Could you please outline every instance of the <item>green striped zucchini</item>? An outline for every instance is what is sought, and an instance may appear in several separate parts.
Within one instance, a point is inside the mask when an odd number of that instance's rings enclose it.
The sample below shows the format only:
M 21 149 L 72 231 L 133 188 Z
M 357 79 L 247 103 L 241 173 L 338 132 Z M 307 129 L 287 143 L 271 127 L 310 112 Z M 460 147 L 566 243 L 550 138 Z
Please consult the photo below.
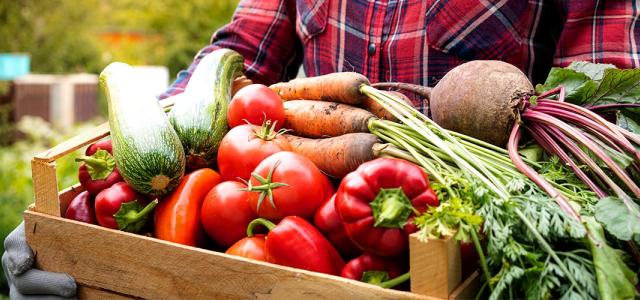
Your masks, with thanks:
M 178 136 L 169 122 L 166 114 L 153 95 L 137 85 L 145 79 L 137 77 L 133 68 L 125 63 L 114 62 L 107 66 L 100 75 L 100 84 L 108 99 L 109 121 L 116 165 L 124 180 L 138 192 L 154 196 L 160 196 L 166 194 L 175 188 L 184 174 L 185 166 L 185 155 Z
M 228 49 L 218 49 L 203 57 L 192 74 L 180 100 L 175 103 L 169 115 L 170 121 L 181 140 L 187 159 L 187 166 L 190 170 L 210 165 L 214 160 L 221 140 L 228 130 L 227 119 L 227 111 L 231 96 L 231 90 L 233 79 L 241 74 L 243 67 L 243 57 L 235 51 Z

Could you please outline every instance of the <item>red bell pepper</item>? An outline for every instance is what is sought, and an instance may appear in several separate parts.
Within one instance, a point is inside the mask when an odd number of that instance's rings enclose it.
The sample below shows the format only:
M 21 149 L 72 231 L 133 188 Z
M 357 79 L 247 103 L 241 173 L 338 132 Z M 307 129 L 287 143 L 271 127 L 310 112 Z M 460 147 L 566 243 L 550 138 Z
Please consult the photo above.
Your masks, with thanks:
M 251 237 L 246 237 L 238 241 L 231 246 L 225 253 L 229 254 L 266 262 L 267 260 L 265 245 L 266 237 L 264 234 L 257 234 Z
M 479 255 L 472 240 L 467 242 L 460 242 L 461 263 L 462 271 L 462 278 L 466 278 L 471 275 L 474 271 L 478 269 L 478 265 Z
M 409 279 L 407 264 L 400 258 L 388 258 L 382 257 L 369 253 L 365 253 L 349 261 L 342 270 L 340 276 L 351 279 L 373 284 L 379 285 L 386 288 L 391 288 Z
M 93 195 L 97 195 L 101 191 L 123 180 L 115 164 L 115 160 L 112 155 L 112 149 L 111 140 L 105 140 L 93 144 L 86 149 L 85 156 L 79 157 L 75 159 L 78 162 L 84 162 L 80 165 L 78 175 L 80 183 L 87 191 Z
M 273 263 L 313 271 L 334 275 L 339 275 L 345 263 L 339 254 L 327 239 L 312 225 L 302 218 L 295 216 L 287 216 L 279 222 L 277 226 L 273 223 L 265 219 L 261 218 L 256 219 L 250 223 L 247 229 L 247 236 L 253 236 L 253 228 L 260 225 L 266 226 L 269 231 L 266 238 L 265 247 L 268 261 Z
M 92 196 L 90 195 L 88 191 L 83 191 L 76 196 L 69 204 L 68 208 L 66 209 L 64 217 L 70 219 L 91 224 L 97 224 L 95 214 Z
M 203 202 L 208 192 L 221 182 L 221 176 L 213 170 L 208 168 L 203 168 L 194 171 L 184 176 L 175 190 L 165 198 L 158 206 L 155 212 L 155 236 L 160 239 L 189 246 L 198 246 L 204 244 L 206 235 L 201 220 L 201 211 Z
M 360 165 L 354 172 L 348 174 L 342 181 L 336 195 L 336 209 L 344 225 L 348 236 L 362 250 L 381 256 L 389 257 L 401 255 L 408 249 L 408 234 L 417 231 L 411 220 L 414 216 L 426 210 L 428 206 L 435 206 L 439 204 L 437 197 L 430 186 L 427 174 L 419 166 L 403 160 L 390 158 L 379 158 Z
M 119 182 L 102 191 L 96 196 L 95 203 L 95 211 L 98 224 L 104 227 L 131 232 L 138 232 L 146 223 L 149 218 L 150 213 L 158 203 L 157 199 L 144 206 L 141 202 L 145 202 L 143 198 L 137 193 L 125 182 Z
M 114 153 L 112 151 L 112 141 L 109 139 L 105 139 L 107 140 L 102 140 L 94 143 L 87 147 L 86 152 L 85 150 L 85 155 L 91 155 L 97 152 L 97 150 L 101 150 L 99 149 L 105 150 L 110 153 Z
M 345 257 L 351 258 L 361 254 L 362 252 L 350 239 L 347 235 L 343 224 L 335 208 L 335 194 L 325 202 L 316 212 L 314 218 L 314 224 L 317 229 L 325 235 L 336 249 Z

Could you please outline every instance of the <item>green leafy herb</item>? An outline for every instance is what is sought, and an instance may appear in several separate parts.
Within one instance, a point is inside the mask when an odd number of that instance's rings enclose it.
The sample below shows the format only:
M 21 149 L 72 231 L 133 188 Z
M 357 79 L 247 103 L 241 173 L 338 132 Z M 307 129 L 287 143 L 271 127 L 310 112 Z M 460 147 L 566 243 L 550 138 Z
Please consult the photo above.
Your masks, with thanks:
M 464 187 L 459 190 L 461 197 L 457 197 L 449 198 L 436 207 L 430 207 L 427 212 L 415 219 L 414 223 L 421 229 L 419 239 L 424 240 L 441 238 L 445 236 L 454 236 L 455 239 L 464 242 L 469 242 L 471 239 L 470 231 L 479 232 L 483 219 L 475 213 L 475 208 L 471 198 L 475 196 L 471 190 L 470 185 L 460 185 Z M 434 190 L 440 195 L 444 194 L 443 187 L 438 185 L 434 185 Z M 460 177 L 459 180 L 465 180 Z

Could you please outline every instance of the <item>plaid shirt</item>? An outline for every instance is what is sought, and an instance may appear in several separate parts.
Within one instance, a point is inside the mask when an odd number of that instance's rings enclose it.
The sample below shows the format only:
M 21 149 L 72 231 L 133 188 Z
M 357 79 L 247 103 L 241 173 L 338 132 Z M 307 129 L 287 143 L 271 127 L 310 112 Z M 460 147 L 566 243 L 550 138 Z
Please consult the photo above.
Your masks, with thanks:
M 246 75 L 255 82 L 266 84 L 288 80 L 296 76 L 301 63 L 307 76 L 315 76 L 333 72 L 352 71 L 364 74 L 373 82 L 396 81 L 432 86 L 449 70 L 467 60 L 480 59 L 496 59 L 508 62 L 520 68 L 535 83 L 543 81 L 551 66 L 567 66 L 571 61 L 582 60 L 614 64 L 621 68 L 632 68 L 640 66 L 638 44 L 640 40 L 639 7 L 638 1 L 615 0 L 605 1 L 563 0 L 321 0 L 242 0 L 231 22 L 214 33 L 210 44 L 199 52 L 188 70 L 180 72 L 176 81 L 161 98 L 181 92 L 201 57 L 220 47 L 233 49 L 244 56 Z M 420 109 L 424 104 L 416 99 L 414 105 Z

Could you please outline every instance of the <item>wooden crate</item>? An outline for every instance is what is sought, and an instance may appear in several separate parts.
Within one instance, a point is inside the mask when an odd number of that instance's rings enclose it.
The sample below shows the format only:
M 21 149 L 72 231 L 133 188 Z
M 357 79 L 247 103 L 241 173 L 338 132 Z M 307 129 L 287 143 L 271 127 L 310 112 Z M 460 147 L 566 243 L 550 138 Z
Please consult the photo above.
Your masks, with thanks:
M 128 233 L 61 218 L 69 203 L 83 189 L 78 184 L 61 192 L 57 190 L 56 159 L 110 135 L 108 124 L 102 124 L 92 131 L 81 134 L 34 157 L 32 163 L 35 203 L 24 214 L 27 238 L 36 255 L 36 265 L 44 270 L 67 273 L 75 278 L 79 287 L 78 292 L 80 299 L 124 299 L 135 298 L 158 299 L 400 299 L 472 299 L 478 289 L 479 280 L 477 272 L 462 282 L 460 276 L 460 257 L 458 245 L 453 240 L 436 240 L 424 243 L 412 236 L 410 244 L 411 262 L 411 293 L 385 289 L 372 285 L 339 277 L 256 261 L 212 251 L 173 243 L 145 236 Z M 170 99 L 162 103 L 166 107 L 171 105 Z

